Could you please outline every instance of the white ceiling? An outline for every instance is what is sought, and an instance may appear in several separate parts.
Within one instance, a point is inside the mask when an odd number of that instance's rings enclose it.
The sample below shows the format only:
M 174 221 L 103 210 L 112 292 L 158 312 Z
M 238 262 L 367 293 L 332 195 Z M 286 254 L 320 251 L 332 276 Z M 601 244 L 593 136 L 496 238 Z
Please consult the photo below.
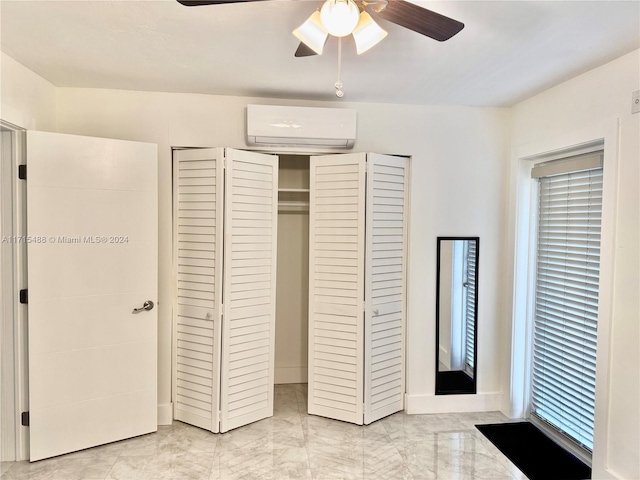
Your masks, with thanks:
M 186 8 L 172 0 L 112 1 L 1 0 L 1 48 L 5 53 L 60 87 L 78 87 L 335 100 L 333 85 L 337 75 L 337 43 L 331 38 L 322 57 L 293 58 L 298 43 L 291 33 L 320 3 L 310 0 L 284 0 Z M 392 24 L 380 21 L 389 34 L 385 41 L 359 57 L 350 37 L 344 45 L 343 76 L 345 101 L 446 105 L 507 106 L 640 47 L 640 1 L 417 1 L 413 2 L 466 23 L 464 31 L 443 44 Z

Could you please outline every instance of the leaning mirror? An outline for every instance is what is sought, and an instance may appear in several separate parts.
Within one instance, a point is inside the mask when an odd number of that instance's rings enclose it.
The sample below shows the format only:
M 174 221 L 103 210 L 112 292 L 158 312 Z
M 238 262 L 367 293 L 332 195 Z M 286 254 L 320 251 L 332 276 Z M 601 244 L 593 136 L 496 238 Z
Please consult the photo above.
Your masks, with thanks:
M 436 394 L 476 394 L 477 322 L 477 308 L 479 244 L 479 237 L 438 237 L 437 252 L 436 321 Z

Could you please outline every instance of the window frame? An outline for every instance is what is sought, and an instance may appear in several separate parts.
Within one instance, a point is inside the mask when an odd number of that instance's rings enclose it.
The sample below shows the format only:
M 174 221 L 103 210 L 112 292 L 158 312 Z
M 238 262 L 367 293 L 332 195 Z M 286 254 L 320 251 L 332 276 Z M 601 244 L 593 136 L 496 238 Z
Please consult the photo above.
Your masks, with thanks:
M 532 215 L 531 202 L 534 187 L 531 177 L 531 170 L 534 163 L 551 160 L 582 149 L 604 149 L 604 178 L 598 322 L 598 356 L 596 360 L 596 403 L 592 465 L 594 478 L 609 478 L 608 464 L 610 456 L 608 445 L 609 438 L 608 427 L 611 416 L 609 387 L 611 350 L 610 345 L 613 304 L 614 270 L 615 260 L 618 166 L 620 147 L 621 120 L 618 116 L 589 123 L 576 122 L 567 124 L 565 129 L 544 131 L 533 141 L 514 143 L 511 152 L 507 242 L 509 253 L 506 267 L 505 284 L 509 286 L 505 306 L 509 311 L 510 319 L 507 323 L 506 340 L 508 345 L 502 356 L 505 368 L 501 374 L 507 389 L 501 409 L 512 418 L 524 418 L 527 409 L 528 387 L 527 365 L 529 325 L 532 314 L 530 306 L 531 272 L 531 237 L 530 220 Z

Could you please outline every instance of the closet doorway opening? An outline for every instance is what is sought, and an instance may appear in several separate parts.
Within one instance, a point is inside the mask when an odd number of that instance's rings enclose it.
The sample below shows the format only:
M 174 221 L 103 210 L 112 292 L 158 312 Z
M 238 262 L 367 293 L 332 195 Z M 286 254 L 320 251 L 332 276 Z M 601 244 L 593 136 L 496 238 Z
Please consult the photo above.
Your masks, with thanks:
M 292 384 L 306 385 L 308 364 L 309 256 L 309 155 L 279 155 L 278 206 L 278 226 L 275 351 L 275 385 Z

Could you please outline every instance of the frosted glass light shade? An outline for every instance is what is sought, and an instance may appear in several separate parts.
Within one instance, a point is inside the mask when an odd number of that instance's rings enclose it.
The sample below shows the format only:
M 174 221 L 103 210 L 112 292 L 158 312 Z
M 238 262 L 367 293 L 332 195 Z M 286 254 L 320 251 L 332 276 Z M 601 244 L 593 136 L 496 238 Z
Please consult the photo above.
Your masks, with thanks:
M 293 31 L 293 35 L 319 55 L 321 55 L 328 36 L 328 32 L 322 22 L 320 12 L 315 11 L 299 28 Z
M 384 39 L 387 35 L 387 32 L 378 25 L 367 12 L 363 11 L 360 15 L 359 23 L 353 32 L 353 36 L 355 41 L 358 55 L 364 53 Z
M 356 27 L 359 21 L 359 10 L 356 4 L 351 0 L 326 0 L 320 10 L 321 20 L 328 33 L 337 37 L 343 37 L 351 34 Z

